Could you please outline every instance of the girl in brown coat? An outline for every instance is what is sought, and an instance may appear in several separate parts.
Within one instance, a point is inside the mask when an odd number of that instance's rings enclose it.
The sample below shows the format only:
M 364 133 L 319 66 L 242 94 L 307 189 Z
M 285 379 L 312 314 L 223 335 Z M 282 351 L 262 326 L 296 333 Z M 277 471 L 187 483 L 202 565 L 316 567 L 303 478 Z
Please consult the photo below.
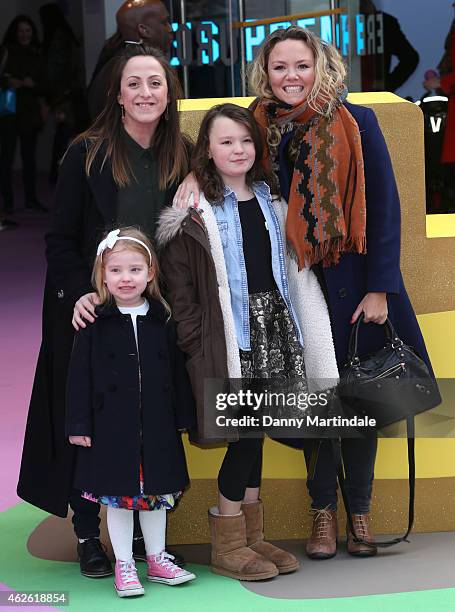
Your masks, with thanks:
M 231 104 L 224 104 L 210 109 L 202 122 L 194 156 L 194 172 L 203 192 L 198 209 L 181 210 L 167 209 L 161 215 L 157 238 L 162 249 L 161 262 L 177 327 L 178 343 L 188 357 L 187 366 L 198 406 L 198 442 L 209 441 L 207 428 L 215 411 L 213 405 L 204 405 L 204 379 L 264 379 L 280 384 L 298 381 L 299 390 L 307 389 L 307 378 L 336 378 L 338 374 L 327 308 L 316 278 L 308 268 L 298 273 L 296 262 L 286 256 L 284 237 L 285 204 L 280 201 L 273 202 L 268 185 L 260 180 L 264 175 L 260 165 L 262 153 L 260 133 L 250 111 Z M 230 442 L 218 476 L 218 507 L 208 511 L 212 540 L 212 570 L 217 573 L 242 580 L 260 580 L 295 571 L 300 564 L 294 556 L 263 540 L 263 511 L 259 496 L 262 462 L 262 436 L 232 439 L 232 431 L 219 430 Z

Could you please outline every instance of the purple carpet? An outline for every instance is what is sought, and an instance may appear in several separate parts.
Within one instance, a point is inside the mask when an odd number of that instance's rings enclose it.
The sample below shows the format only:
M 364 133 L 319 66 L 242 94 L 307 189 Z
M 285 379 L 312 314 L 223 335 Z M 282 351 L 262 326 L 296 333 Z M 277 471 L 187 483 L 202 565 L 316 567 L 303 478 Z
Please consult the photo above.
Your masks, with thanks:
M 0 264 L 2 287 L 0 294 L 0 409 L 1 426 L 0 431 L 0 512 L 18 503 L 19 499 L 15 494 L 25 426 L 34 373 L 41 336 L 41 317 L 42 299 L 45 271 L 44 242 L 43 238 L 49 222 L 49 214 L 28 213 L 20 209 L 13 218 L 20 224 L 17 228 L 0 231 Z M 42 189 L 47 196 L 41 200 L 49 205 L 50 196 Z

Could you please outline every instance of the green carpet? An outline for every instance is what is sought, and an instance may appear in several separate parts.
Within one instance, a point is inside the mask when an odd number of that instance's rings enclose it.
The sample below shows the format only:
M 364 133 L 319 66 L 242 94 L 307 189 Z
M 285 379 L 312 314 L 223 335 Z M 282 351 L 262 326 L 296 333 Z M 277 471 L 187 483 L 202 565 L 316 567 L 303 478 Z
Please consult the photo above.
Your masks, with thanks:
M 284 612 L 298 610 L 309 612 L 406 612 L 455 611 L 455 589 L 434 590 L 363 597 L 314 600 L 271 599 L 249 592 L 239 582 L 212 574 L 206 566 L 190 565 L 189 569 L 197 574 L 197 580 L 177 587 L 148 583 L 144 580 L 146 595 L 139 598 L 121 599 L 116 596 L 112 584 L 112 579 L 91 580 L 80 576 L 77 563 L 53 562 L 32 557 L 27 550 L 27 540 L 30 533 L 48 515 L 24 502 L 0 514 L 0 581 L 15 590 L 69 591 L 70 606 L 62 609 L 77 612 L 89 612 L 93 610 L 149 610 L 157 606 L 168 612 Z M 305 579 L 304 569 L 295 579 Z M 144 573 L 145 565 L 139 564 L 140 574 Z

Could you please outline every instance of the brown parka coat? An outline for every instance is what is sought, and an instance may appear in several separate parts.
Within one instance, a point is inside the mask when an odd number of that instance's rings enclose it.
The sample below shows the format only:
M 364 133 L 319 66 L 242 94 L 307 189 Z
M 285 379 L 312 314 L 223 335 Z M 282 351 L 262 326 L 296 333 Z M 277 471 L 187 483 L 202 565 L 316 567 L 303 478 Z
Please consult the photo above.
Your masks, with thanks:
M 204 412 L 204 379 L 228 379 L 227 352 L 223 316 L 219 297 L 217 276 L 206 229 L 200 213 L 195 209 L 191 208 L 187 210 L 166 210 L 167 224 L 160 223 L 157 235 L 161 268 L 167 298 L 171 305 L 173 317 L 177 323 L 178 346 L 188 356 L 186 364 L 196 401 L 197 411 L 197 432 L 190 432 L 191 441 L 201 444 L 214 444 L 218 442 L 238 439 L 235 431 L 226 429 L 227 439 L 207 438 L 205 433 Z M 177 234 L 180 238 L 174 241 Z

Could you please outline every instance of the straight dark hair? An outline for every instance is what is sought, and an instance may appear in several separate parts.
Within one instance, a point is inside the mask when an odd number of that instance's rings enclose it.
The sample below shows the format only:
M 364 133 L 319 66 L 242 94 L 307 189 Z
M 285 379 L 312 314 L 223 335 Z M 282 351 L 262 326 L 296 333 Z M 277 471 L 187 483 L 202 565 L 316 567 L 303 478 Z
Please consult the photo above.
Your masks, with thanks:
M 188 156 L 188 148 L 180 130 L 178 107 L 178 100 L 181 96 L 181 89 L 178 79 L 162 51 L 155 48 L 137 44 L 128 44 L 115 56 L 111 74 L 110 84 L 104 108 L 89 128 L 74 139 L 73 143 L 83 142 L 87 143 L 86 172 L 88 176 L 98 152 L 102 149 L 104 154 L 101 167 L 108 161 L 111 163 L 113 179 L 118 187 L 124 187 L 130 183 L 133 175 L 127 156 L 126 147 L 122 133 L 123 129 L 122 124 L 121 110 L 118 100 L 122 75 L 127 62 L 132 58 L 138 56 L 149 56 L 157 60 L 165 72 L 169 100 L 166 115 L 162 114 L 151 143 L 156 151 L 158 163 L 158 172 L 159 188 L 163 190 L 186 175 L 189 163 Z
M 256 155 L 253 167 L 247 172 L 246 183 L 250 188 L 255 181 L 266 181 L 272 189 L 274 183 L 270 174 L 266 172 L 261 163 L 263 155 L 263 142 L 259 126 L 250 110 L 231 103 L 226 103 L 212 107 L 206 114 L 201 123 L 197 140 L 192 157 L 192 169 L 202 192 L 210 203 L 219 205 L 223 202 L 224 192 L 224 183 L 212 159 L 209 158 L 210 132 L 214 120 L 219 117 L 226 117 L 245 126 L 252 137 Z

